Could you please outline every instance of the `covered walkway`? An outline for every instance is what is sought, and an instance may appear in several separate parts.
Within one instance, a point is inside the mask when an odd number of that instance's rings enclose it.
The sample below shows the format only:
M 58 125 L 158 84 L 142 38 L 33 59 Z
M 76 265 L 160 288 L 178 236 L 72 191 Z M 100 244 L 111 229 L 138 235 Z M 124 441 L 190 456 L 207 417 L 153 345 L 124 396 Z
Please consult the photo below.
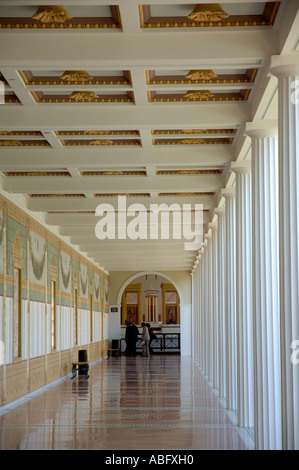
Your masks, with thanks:
M 68 377 L 57 384 L 37 393 L 28 400 L 19 401 L 18 405 L 3 407 L 0 417 L 0 449 L 39 450 L 60 449 L 147 450 L 237 449 L 242 450 L 252 448 L 250 434 L 245 430 L 235 427 L 232 418 L 223 407 L 192 358 L 172 355 L 156 355 L 149 358 L 138 357 L 103 360 L 90 367 L 90 377 L 87 381 L 84 376 L 77 376 L 72 380 Z

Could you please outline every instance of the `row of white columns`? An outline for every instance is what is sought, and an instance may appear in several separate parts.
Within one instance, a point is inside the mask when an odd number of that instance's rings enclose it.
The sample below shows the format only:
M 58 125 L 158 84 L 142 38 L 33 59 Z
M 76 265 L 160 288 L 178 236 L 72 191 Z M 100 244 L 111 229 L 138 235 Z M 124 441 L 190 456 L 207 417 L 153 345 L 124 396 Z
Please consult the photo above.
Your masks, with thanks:
M 223 189 L 221 193 L 225 200 L 225 205 L 214 210 L 216 215 L 209 227 L 202 247 L 199 251 L 193 273 L 193 357 L 214 388 L 218 389 L 220 397 L 225 398 L 226 408 L 237 411 L 237 422 L 239 426 L 254 428 L 256 449 L 299 449 L 299 68 L 298 59 L 290 57 L 272 57 L 271 73 L 278 77 L 278 123 L 264 121 L 246 124 L 246 133 L 251 139 L 251 160 L 236 161 L 230 166 L 235 175 L 235 186 Z M 297 356 L 291 353 L 296 344 L 298 349 Z

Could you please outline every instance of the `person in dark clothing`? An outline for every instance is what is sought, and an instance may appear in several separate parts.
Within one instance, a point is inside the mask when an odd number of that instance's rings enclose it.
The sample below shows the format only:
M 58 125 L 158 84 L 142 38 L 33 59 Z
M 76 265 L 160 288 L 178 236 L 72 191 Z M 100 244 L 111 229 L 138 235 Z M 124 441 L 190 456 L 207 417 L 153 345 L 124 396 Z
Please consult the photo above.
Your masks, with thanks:
M 126 356 L 129 357 L 135 357 L 136 355 L 136 343 L 138 339 L 138 329 L 134 323 L 130 321 L 126 329 L 125 339 L 126 341 Z
M 154 338 L 155 340 L 156 336 L 152 329 L 150 324 L 148 322 L 146 325 L 148 329 L 150 338 L 149 343 L 149 349 L 150 355 L 153 355 L 154 352 L 152 348 L 151 349 L 151 344 Z

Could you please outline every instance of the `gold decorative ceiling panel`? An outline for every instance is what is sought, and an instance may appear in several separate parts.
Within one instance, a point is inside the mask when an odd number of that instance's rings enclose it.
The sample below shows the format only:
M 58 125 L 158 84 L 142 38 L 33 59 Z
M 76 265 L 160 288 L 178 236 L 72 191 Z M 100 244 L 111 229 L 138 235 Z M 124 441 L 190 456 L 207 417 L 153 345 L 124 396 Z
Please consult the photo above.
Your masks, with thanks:
M 164 192 L 158 193 L 158 196 L 165 197 L 170 197 L 192 196 L 215 196 L 216 193 L 214 191 L 206 192 L 199 192 L 196 191 L 192 192 Z
M 248 99 L 251 89 L 247 90 L 241 90 L 237 92 L 233 92 L 213 93 L 208 90 L 193 90 L 181 93 L 162 93 L 154 91 L 148 91 L 148 98 L 149 102 L 204 102 L 211 101 L 209 102 L 222 101 L 245 101 Z
M 20 102 L 20 101 L 16 94 L 13 92 L 9 90 L 5 90 L 4 99 L 4 103 L 7 104 L 19 104 Z M 1 104 L 3 104 L 2 102 Z
M 27 195 L 31 198 L 84 198 L 87 197 L 83 194 L 71 193 L 39 193 L 33 194 L 35 193 L 30 193 Z
M 127 197 L 150 198 L 150 193 L 124 193 L 118 192 L 120 193 L 114 192 L 116 193 L 94 193 L 93 196 L 96 197 L 100 198 L 103 197 L 112 197 L 125 196 Z
M 147 175 L 146 171 L 138 170 L 139 171 L 131 170 L 133 171 L 126 170 L 122 171 L 118 170 L 92 170 L 88 171 L 84 170 L 86 171 L 80 171 L 81 176 L 145 176 Z
M 45 93 L 41 91 L 31 91 L 32 95 L 37 103 L 134 103 L 134 97 L 132 92 L 109 94 L 98 94 L 94 92 L 88 91 L 74 91 L 69 94 L 59 94 L 54 92 L 50 93 Z
M 13 139 L 15 140 L 10 140 L 6 139 L 8 140 L 0 140 L 0 147 L 50 147 L 50 144 L 45 140 L 19 140 Z
M 221 174 L 223 170 L 219 169 L 205 169 L 207 170 L 199 169 L 187 169 L 183 170 L 157 170 L 156 173 L 158 175 L 194 175 L 213 174 Z
M 0 130 L 0 135 L 11 136 L 42 136 L 42 133 L 39 131 L 23 131 L 13 130 L 15 131 L 9 130 Z
M 238 8 L 235 4 L 213 4 L 218 5 L 217 10 L 211 11 L 211 4 L 178 5 L 176 15 L 170 7 L 167 15 L 167 8 L 159 8 L 155 5 L 139 5 L 140 25 L 141 28 L 188 28 L 243 27 L 272 26 L 274 22 L 281 2 L 265 2 L 263 11 L 253 14 L 250 6 L 250 2 L 246 2 L 248 7 L 246 13 L 246 7 L 241 14 L 237 14 Z
M 34 30 L 61 29 L 120 29 L 122 25 L 118 6 L 115 5 L 103 7 L 99 6 L 95 9 L 88 5 L 82 8 L 72 5 L 67 7 L 55 5 L 57 6 L 48 5 L 39 7 L 33 6 L 25 6 L 21 9 L 14 5 L 0 8 L 0 28 L 7 29 L 36 29 Z
M 88 139 L 84 140 L 61 140 L 62 144 L 65 146 L 140 146 L 142 141 L 138 140 L 134 140 L 130 139 L 124 140 L 98 139 L 86 140 Z
M 38 86 L 47 85 L 45 86 L 56 85 L 74 86 L 83 85 L 83 86 L 90 85 L 131 85 L 130 71 L 122 71 L 118 73 L 111 71 L 105 72 L 104 70 L 100 75 L 98 72 L 69 70 L 70 71 L 61 71 L 53 73 L 37 73 L 33 71 L 18 71 L 27 86 Z
M 72 131 L 63 130 L 59 131 L 55 131 L 56 135 L 61 136 L 88 136 L 92 135 L 99 136 L 105 135 L 122 136 L 126 135 L 130 136 L 134 135 L 135 136 L 139 136 L 139 131 L 129 130 L 90 130 Z
M 55 177 L 60 176 L 69 177 L 71 176 L 69 172 L 67 171 L 5 171 L 2 173 L 6 176 L 10 177 L 14 177 L 18 176 L 21 177 L 25 176 L 30 177 L 40 177 L 44 176 L 49 177 Z
M 255 79 L 258 68 L 250 69 L 228 73 L 224 71 L 217 71 L 217 73 L 210 69 L 204 69 L 185 71 L 181 71 L 181 73 L 171 73 L 171 71 L 162 73 L 154 70 L 146 70 L 147 85 L 192 84 L 208 83 L 215 84 L 244 83 L 253 83 Z
M 227 145 L 233 143 L 233 139 L 231 138 L 206 139 L 200 138 L 185 138 L 180 140 L 178 139 L 154 139 L 153 141 L 153 145 L 210 145 L 223 144 Z
M 204 135 L 209 134 L 213 135 L 230 134 L 234 135 L 237 131 L 237 129 L 182 129 L 178 130 L 170 129 L 164 130 L 153 130 L 150 132 L 154 135 L 169 135 L 178 134 L 176 135 L 185 134 L 192 134 L 197 135 L 195 134 Z

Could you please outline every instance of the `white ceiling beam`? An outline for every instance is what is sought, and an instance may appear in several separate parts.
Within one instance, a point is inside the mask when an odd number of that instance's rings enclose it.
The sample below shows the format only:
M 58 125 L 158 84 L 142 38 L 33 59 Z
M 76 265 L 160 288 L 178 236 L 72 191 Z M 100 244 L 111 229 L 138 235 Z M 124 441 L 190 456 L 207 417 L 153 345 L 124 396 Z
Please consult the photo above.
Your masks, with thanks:
M 110 147 L 90 148 L 69 148 L 57 149 L 13 147 L 9 148 L 1 148 L 0 159 L 0 166 L 1 170 L 16 169 L 23 170 L 38 169 L 76 168 L 84 170 L 84 169 L 131 168 L 142 167 L 146 168 L 151 165 L 157 168 L 162 168 L 208 167 L 212 168 L 222 166 L 235 158 L 234 150 L 230 145 L 218 145 L 184 146 L 180 145 L 166 146 L 157 146 L 150 148 L 115 148 Z M 84 159 L 82 159 L 82 152 L 84 152 Z M 182 160 L 182 153 L 184 157 Z
M 152 130 L 146 129 L 142 129 L 138 132 L 140 132 L 140 136 L 143 148 L 150 147 L 152 147 L 153 134 L 152 136 L 151 131 Z
M 113 250 L 117 246 L 121 251 L 131 247 L 133 251 L 136 246 L 136 241 L 128 239 L 126 240 L 109 240 L 111 239 L 101 240 L 101 241 L 91 234 L 95 233 L 89 229 L 88 234 L 84 235 L 79 235 L 75 232 L 81 233 L 82 225 L 77 227 L 68 227 L 70 228 L 62 227 L 60 229 L 60 234 L 63 234 L 65 230 L 70 236 L 70 240 L 74 245 L 91 246 L 97 246 L 101 249 L 106 250 Z M 182 248 L 184 243 L 181 239 L 157 240 L 143 240 L 141 239 L 137 241 L 139 246 L 144 246 L 144 249 L 148 249 L 158 247 L 175 247 L 178 249 Z
M 22 104 L 23 105 L 35 106 L 36 103 L 32 95 L 28 92 L 24 83 L 18 71 L 14 68 L 7 68 L 0 71 L 5 79 Z
M 182 250 L 176 250 L 176 252 L 164 252 L 159 251 L 155 252 L 156 251 L 148 252 L 143 249 L 139 251 L 137 247 L 134 257 L 139 255 L 146 259 L 151 259 L 155 255 L 159 255 L 163 254 L 164 261 L 173 258 L 175 255 L 177 258 L 177 260 L 185 261 L 194 259 L 194 251 L 188 250 L 184 250 L 182 247 Z M 106 255 L 102 253 L 98 253 L 97 251 L 91 251 L 87 250 L 86 253 L 91 257 L 99 257 L 103 261 L 109 262 L 113 256 L 113 254 L 109 253 Z M 115 256 L 116 259 L 121 259 L 130 258 L 133 253 L 124 251 L 121 253 L 117 253 Z M 138 240 L 136 240 L 136 246 L 138 246 Z
M 174 253 L 181 249 L 184 251 L 184 241 L 181 241 L 181 244 L 172 245 L 171 243 L 167 243 L 161 244 L 159 242 L 155 244 L 150 239 L 146 245 L 138 245 L 139 240 L 136 241 L 134 240 L 135 243 L 131 245 L 126 244 L 119 245 L 119 241 L 115 239 L 114 245 L 109 248 L 105 245 L 100 242 L 91 244 L 81 243 L 80 246 L 81 251 L 86 252 L 98 254 L 104 252 L 106 256 L 117 256 L 123 252 L 137 254 L 145 251 L 155 253 L 159 253 L 163 254 L 165 252 L 170 253 Z M 165 241 L 168 242 L 168 240 Z
M 43 199 L 37 198 L 29 198 L 27 207 L 32 211 L 62 211 L 81 210 L 90 211 L 95 210 L 97 206 L 103 202 L 106 202 L 112 204 L 117 207 L 117 197 L 106 197 L 104 198 L 83 199 L 77 200 L 74 207 L 74 201 L 69 201 L 68 198 L 47 198 Z M 149 209 L 151 204 L 171 204 L 175 202 L 181 204 L 202 204 L 204 209 L 211 209 L 215 204 L 216 200 L 215 196 L 183 196 L 179 197 L 161 197 L 151 198 L 150 201 L 144 199 L 142 202 L 145 207 Z M 134 198 L 127 198 L 127 205 L 134 203 Z
M 118 2 L 120 14 L 122 26 L 122 31 L 125 33 L 138 33 L 140 30 L 140 26 L 139 13 L 138 6 L 135 1 L 133 2 L 129 0 L 125 2 Z
M 57 149 L 62 148 L 62 144 L 58 138 L 54 131 L 50 130 L 46 131 L 43 131 L 42 133 L 44 137 L 48 142 L 51 146 L 53 148 Z
M 146 263 L 141 260 L 139 261 L 140 262 L 128 259 L 125 263 L 120 264 L 117 260 L 114 263 L 104 267 L 110 272 L 110 273 L 114 271 L 127 271 L 148 271 L 152 270 L 156 271 L 158 270 L 166 272 L 169 271 L 186 271 L 190 272 L 193 266 L 194 262 L 176 262 L 175 259 L 164 262 L 163 259 L 160 261 L 155 259 L 151 262 L 149 259 Z M 94 259 L 95 262 L 101 264 L 101 259 Z
M 105 193 L 117 192 L 136 193 L 152 191 L 165 192 L 169 192 L 212 191 L 223 186 L 224 178 L 220 175 L 194 175 L 186 177 L 173 175 L 169 178 L 166 176 L 143 177 L 135 176 L 136 177 L 129 176 L 125 178 L 121 178 L 116 176 L 106 176 L 102 178 L 91 176 L 87 178 L 77 178 L 61 177 L 53 179 L 52 177 L 25 177 L 27 178 L 13 177 L 5 178 L 3 182 L 3 189 L 8 192 L 32 194 L 45 193 L 80 193 L 84 192 Z
M 240 122 L 247 122 L 251 117 L 251 107 L 245 102 L 234 101 L 236 102 L 220 102 L 216 103 L 198 102 L 185 104 L 169 103 L 151 103 L 146 107 L 130 105 L 109 106 L 92 103 L 89 106 L 83 103 L 74 105 L 55 104 L 41 105 L 37 107 L 18 107 L 18 112 L 10 107 L 1 110 L 0 121 L 0 130 L 38 130 L 58 129 L 69 130 L 82 130 L 82 128 L 91 130 L 104 129 L 136 130 L 136 126 L 142 129 L 163 129 L 167 128 L 180 129 L 193 128 L 191 129 L 236 128 Z
M 89 231 L 91 227 L 95 227 L 96 224 L 101 218 L 95 215 L 73 214 L 75 215 L 69 214 L 46 214 L 45 219 L 47 224 L 51 225 L 68 226 L 84 226 L 89 227 Z M 205 212 L 203 214 L 203 223 L 210 221 L 210 217 L 209 213 Z M 127 220 L 129 221 L 133 218 L 128 216 Z M 115 217 L 116 223 L 117 225 L 117 217 Z M 150 218 L 148 215 L 147 219 L 150 220 Z
M 212 29 L 208 31 L 200 31 L 200 42 L 205 47 L 199 47 L 199 35 L 197 31 L 184 34 L 179 33 L 166 34 L 162 32 L 151 33 L 143 31 L 142 34 L 122 34 L 115 31 L 108 34 L 81 30 L 79 34 L 51 31 L 44 31 L 37 36 L 36 32 L 26 31 L 26 33 L 1 31 L 0 58 L 3 67 L 13 66 L 17 62 L 20 68 L 27 69 L 37 68 L 68 69 L 79 66 L 85 70 L 92 69 L 96 66 L 124 68 L 140 66 L 147 67 L 165 66 L 186 67 L 194 66 L 199 67 L 218 64 L 238 64 L 247 63 L 258 64 L 260 60 L 278 53 L 278 41 L 277 34 L 271 30 L 259 30 L 255 29 L 241 32 L 233 30 L 216 32 Z

